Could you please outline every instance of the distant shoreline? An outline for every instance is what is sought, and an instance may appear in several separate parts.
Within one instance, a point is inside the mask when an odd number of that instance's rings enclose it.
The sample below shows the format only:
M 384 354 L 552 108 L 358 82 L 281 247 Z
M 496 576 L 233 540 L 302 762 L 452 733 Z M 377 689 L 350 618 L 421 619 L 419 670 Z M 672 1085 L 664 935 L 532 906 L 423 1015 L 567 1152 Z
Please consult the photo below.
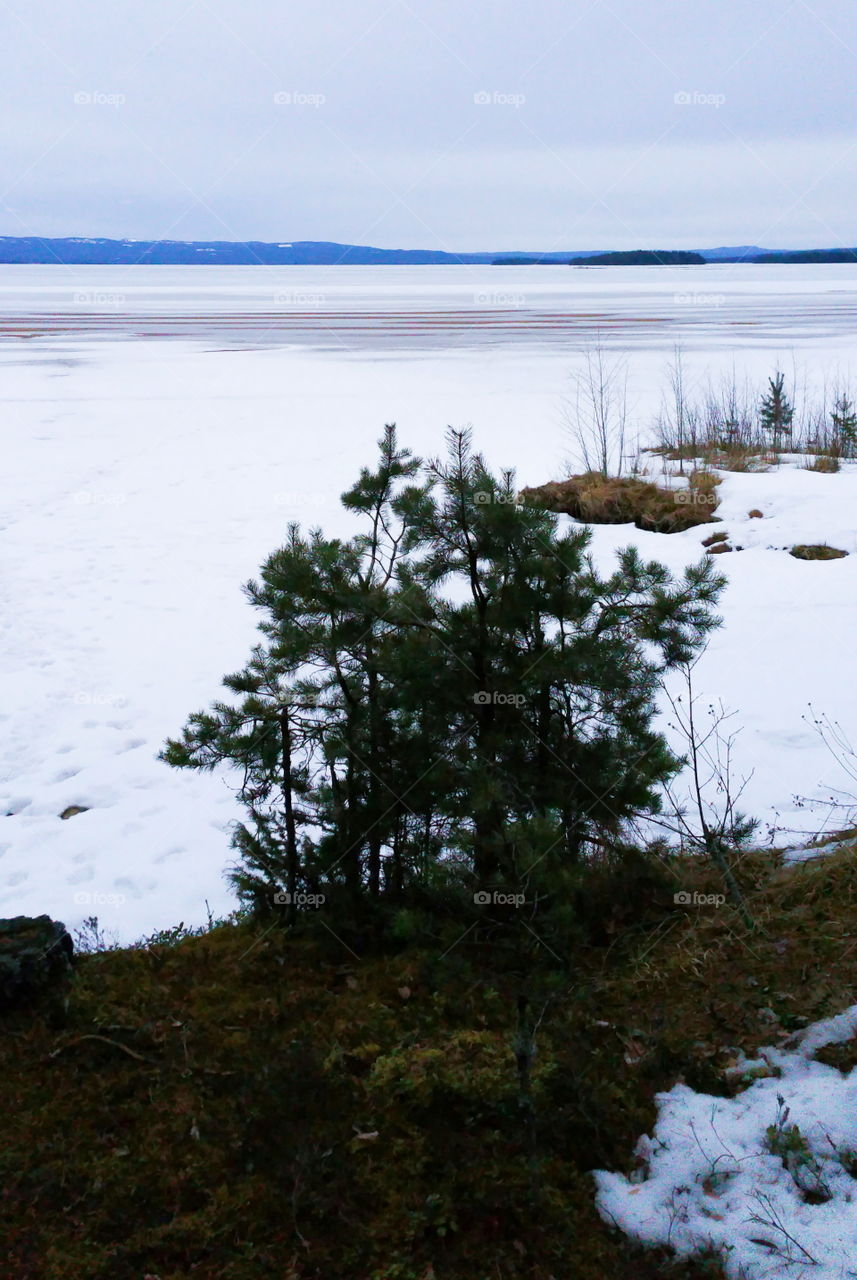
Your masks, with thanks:
M 0 236 L 0 265 L 123 266 L 150 265 L 175 266 L 417 266 L 424 265 L 523 266 L 542 265 L 592 267 L 651 265 L 676 266 L 700 266 L 716 264 L 857 264 L 857 248 L 833 249 L 767 250 L 758 246 L 739 246 L 697 250 L 553 251 L 549 253 L 499 252 L 454 253 L 437 250 L 390 249 L 325 242 L 144 241 L 78 237 L 49 238 Z

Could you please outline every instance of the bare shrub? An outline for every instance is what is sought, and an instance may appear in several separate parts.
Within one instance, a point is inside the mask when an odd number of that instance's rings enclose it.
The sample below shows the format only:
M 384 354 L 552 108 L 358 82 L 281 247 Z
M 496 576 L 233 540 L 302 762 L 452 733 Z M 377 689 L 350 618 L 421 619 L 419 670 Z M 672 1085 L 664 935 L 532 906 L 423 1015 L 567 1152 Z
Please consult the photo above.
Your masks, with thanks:
M 586 471 L 600 474 L 604 478 L 622 475 L 627 465 L 628 367 L 626 357 L 608 352 L 599 332 L 594 343 L 585 349 L 583 367 L 573 376 L 573 396 L 563 407 L 563 417 L 576 452 Z

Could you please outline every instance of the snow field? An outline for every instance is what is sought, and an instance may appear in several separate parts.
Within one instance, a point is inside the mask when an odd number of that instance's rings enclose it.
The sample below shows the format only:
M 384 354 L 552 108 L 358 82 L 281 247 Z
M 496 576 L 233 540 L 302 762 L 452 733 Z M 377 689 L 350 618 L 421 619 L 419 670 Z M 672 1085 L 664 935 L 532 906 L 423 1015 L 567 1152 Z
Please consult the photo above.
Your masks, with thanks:
M 254 639 L 254 619 L 240 591 L 294 520 L 346 536 L 354 529 L 337 499 L 369 459 L 384 422 L 397 421 L 403 442 L 426 457 L 442 451 L 445 428 L 469 425 L 493 467 L 516 466 L 522 486 L 567 474 L 570 444 L 562 426 L 562 404 L 578 349 L 506 345 L 368 354 L 303 346 L 230 347 L 180 340 L 26 338 L 6 335 L 1 346 L 3 483 L 0 511 L 0 915 L 49 913 L 73 928 L 91 914 L 122 941 L 180 922 L 196 924 L 235 905 L 222 876 L 230 858 L 228 827 L 240 815 L 228 777 L 176 774 L 155 758 L 166 736 L 218 695 L 221 676 L 241 666 Z M 742 805 L 771 825 L 804 829 L 816 822 L 793 798 L 843 782 L 806 716 L 809 702 L 857 733 L 857 691 L 851 678 L 851 640 L 857 621 L 857 554 L 829 563 L 800 563 L 782 549 L 796 542 L 826 542 L 857 553 L 857 471 L 813 475 L 794 465 L 771 474 L 728 474 L 720 488 L 722 527 L 743 551 L 717 558 L 729 581 L 721 609 L 725 621 L 697 670 L 698 691 L 737 712 L 736 772 L 753 774 Z M 688 370 L 737 368 L 762 379 L 790 347 L 813 373 L 845 359 L 853 346 L 849 316 L 857 272 L 835 276 L 807 277 L 793 296 L 771 275 L 772 310 L 758 303 L 758 287 L 720 273 L 743 306 L 762 308 L 764 335 L 749 333 L 738 348 L 714 322 L 693 328 Z M 665 538 L 628 527 L 596 527 L 592 552 L 604 569 L 629 542 L 678 572 L 701 555 L 706 526 Z M 426 294 L 512 287 L 511 276 L 424 276 L 425 288 L 385 270 L 359 277 L 366 297 L 423 306 Z M 668 325 L 631 359 L 633 422 L 649 420 L 677 332 Z M 654 294 L 639 278 L 569 273 L 631 316 L 646 310 Z M 3 277 L 0 311 L 57 306 L 57 276 L 44 268 L 37 287 L 15 272 Z M 840 315 L 835 341 L 823 353 L 810 316 L 815 306 Z M 230 289 L 202 270 L 209 309 L 223 307 Z M 527 287 L 554 293 L 569 286 L 534 268 Z M 99 276 L 97 289 L 132 296 L 123 282 Z M 671 297 L 681 280 L 666 279 L 659 288 Z M 62 820 L 69 805 L 86 810 Z

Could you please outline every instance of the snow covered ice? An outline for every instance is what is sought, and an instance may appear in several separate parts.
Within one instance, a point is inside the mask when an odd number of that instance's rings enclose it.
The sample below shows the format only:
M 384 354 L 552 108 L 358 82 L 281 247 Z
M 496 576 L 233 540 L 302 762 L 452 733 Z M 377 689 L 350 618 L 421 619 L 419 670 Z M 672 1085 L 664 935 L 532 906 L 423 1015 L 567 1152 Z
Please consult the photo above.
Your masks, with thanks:
M 235 906 L 222 874 L 231 860 L 228 825 L 240 815 L 229 777 L 173 772 L 155 758 L 166 737 L 218 694 L 221 676 L 243 664 L 254 638 L 255 620 L 240 591 L 294 519 L 346 536 L 353 527 L 337 500 L 369 457 L 385 422 L 397 421 L 403 443 L 424 456 L 439 453 L 447 425 L 471 425 L 492 466 L 516 465 L 522 485 L 562 476 L 570 450 L 560 407 L 582 344 L 599 330 L 630 355 L 634 418 L 645 423 L 655 407 L 675 341 L 685 343 L 690 374 L 736 368 L 760 380 L 793 360 L 811 379 L 846 365 L 854 349 L 857 270 L 849 267 L 574 270 L 566 268 L 278 269 L 0 268 L 0 375 L 2 379 L 4 484 L 0 516 L 0 915 L 49 913 L 73 927 L 92 914 L 122 941 L 182 921 L 191 925 Z M 772 824 L 806 827 L 793 797 L 837 784 L 835 766 L 804 717 L 809 703 L 857 731 L 850 638 L 857 622 L 857 554 L 829 563 L 801 563 L 783 549 L 797 542 L 824 542 L 857 553 L 857 470 L 822 476 L 793 465 L 771 474 L 728 474 L 720 488 L 722 526 L 744 550 L 717 562 L 730 579 L 721 610 L 725 619 L 698 671 L 699 692 L 725 700 L 744 729 L 737 746 L 737 771 L 755 771 L 742 806 Z M 665 537 L 626 527 L 599 527 L 592 546 L 603 567 L 629 542 L 676 571 L 700 556 L 705 528 Z M 530 315 L 575 316 L 575 323 L 527 328 Z M 278 327 L 276 317 L 301 314 L 301 323 Z

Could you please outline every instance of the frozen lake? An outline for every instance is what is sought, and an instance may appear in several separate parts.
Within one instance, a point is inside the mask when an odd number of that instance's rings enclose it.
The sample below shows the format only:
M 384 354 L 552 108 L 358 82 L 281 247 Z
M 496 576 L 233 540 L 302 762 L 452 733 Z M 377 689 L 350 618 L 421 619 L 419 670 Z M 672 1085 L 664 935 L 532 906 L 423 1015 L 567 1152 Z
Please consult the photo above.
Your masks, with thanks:
M 721 349 L 747 344 L 772 348 L 847 346 L 857 334 L 857 265 L 767 266 L 713 264 L 703 267 L 665 268 L 481 267 L 324 267 L 266 268 L 0 266 L 0 334 L 7 337 L 70 336 L 182 337 L 228 345 L 300 345 L 360 354 L 368 351 L 391 352 L 507 346 L 570 348 L 600 331 L 606 341 L 637 350 L 665 349 L 680 341 L 690 348 Z
M 242 664 L 255 633 L 240 589 L 295 519 L 346 535 L 352 527 L 336 500 L 368 459 L 384 422 L 398 421 L 403 441 L 423 456 L 440 451 L 446 425 L 470 425 L 493 466 L 516 466 L 523 484 L 561 475 L 570 447 L 562 427 L 562 402 L 581 349 L 596 335 L 629 352 L 633 426 L 643 431 L 673 346 L 685 347 L 692 376 L 732 367 L 761 379 L 778 361 L 810 382 L 857 363 L 857 267 L 553 268 L 81 268 L 0 266 L 0 364 L 4 481 L 0 512 L 0 915 L 47 912 L 71 925 L 92 914 L 123 938 L 179 922 L 196 922 L 233 905 L 221 875 L 230 858 L 227 829 L 238 813 L 227 778 L 176 775 L 154 759 L 163 739 L 218 693 L 220 676 Z M 725 699 L 745 726 L 741 764 L 756 770 L 747 805 L 769 821 L 797 821 L 792 797 L 832 775 L 825 755 L 800 718 L 810 701 L 857 733 L 857 693 L 850 678 L 850 638 L 857 624 L 857 555 L 825 565 L 793 561 L 781 548 L 793 541 L 824 541 L 857 553 L 857 474 L 734 476 L 725 482 L 723 508 L 747 551 L 721 559 L 731 579 L 723 610 L 726 622 L 705 661 L 705 690 Z M 677 569 L 700 555 L 699 532 L 663 537 L 615 528 L 595 531 L 598 559 L 632 541 Z M 767 519 L 745 522 L 747 509 L 759 506 Z M 66 821 L 58 817 L 71 804 L 87 810 Z

